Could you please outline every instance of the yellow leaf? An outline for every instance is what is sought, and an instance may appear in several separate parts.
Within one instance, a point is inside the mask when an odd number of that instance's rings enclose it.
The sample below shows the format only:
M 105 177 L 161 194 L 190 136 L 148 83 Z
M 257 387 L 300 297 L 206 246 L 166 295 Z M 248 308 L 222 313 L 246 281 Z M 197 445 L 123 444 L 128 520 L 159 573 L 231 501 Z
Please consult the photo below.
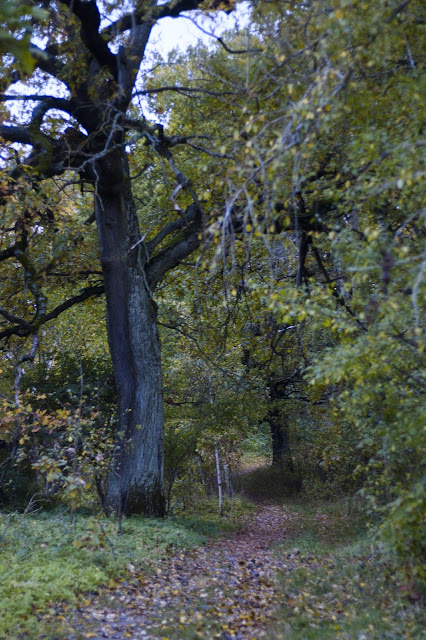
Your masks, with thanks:
M 339 20 L 343 19 L 344 18 L 344 14 L 342 10 L 341 9 L 337 9 L 335 12 L 335 17 Z

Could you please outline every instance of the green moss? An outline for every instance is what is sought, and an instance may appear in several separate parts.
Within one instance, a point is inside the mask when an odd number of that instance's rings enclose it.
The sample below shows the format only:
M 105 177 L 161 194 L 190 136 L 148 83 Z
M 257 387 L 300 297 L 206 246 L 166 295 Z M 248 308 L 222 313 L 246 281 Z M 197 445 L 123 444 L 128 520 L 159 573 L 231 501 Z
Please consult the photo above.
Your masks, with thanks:
M 66 621 L 54 607 L 65 603 L 74 604 L 80 601 L 83 593 L 96 591 L 100 587 L 125 577 L 131 564 L 133 571 L 147 573 L 154 570 L 159 559 L 172 548 L 186 548 L 201 544 L 209 537 L 237 530 L 253 508 L 247 501 L 237 498 L 232 501 L 225 501 L 225 517 L 219 518 L 216 501 L 205 500 L 195 504 L 191 512 L 167 519 L 153 519 L 136 516 L 124 518 L 122 523 L 123 535 L 119 536 L 117 519 L 90 515 L 90 511 L 76 510 L 72 524 L 68 513 L 55 511 L 24 515 L 0 513 L 0 638 L 37 638 L 44 634 L 48 638 L 67 637 Z
M 27 515 L 0 515 L 0 638 L 40 637 L 40 618 L 49 608 L 59 602 L 75 603 L 80 593 L 96 590 L 100 586 L 126 575 L 130 563 L 137 570 L 149 571 L 150 562 L 162 556 L 168 547 L 187 547 L 200 544 L 204 539 L 192 529 L 168 520 L 158 520 L 135 517 L 123 520 L 123 536 L 118 536 L 116 520 L 78 515 L 71 525 L 67 514 L 51 513 Z

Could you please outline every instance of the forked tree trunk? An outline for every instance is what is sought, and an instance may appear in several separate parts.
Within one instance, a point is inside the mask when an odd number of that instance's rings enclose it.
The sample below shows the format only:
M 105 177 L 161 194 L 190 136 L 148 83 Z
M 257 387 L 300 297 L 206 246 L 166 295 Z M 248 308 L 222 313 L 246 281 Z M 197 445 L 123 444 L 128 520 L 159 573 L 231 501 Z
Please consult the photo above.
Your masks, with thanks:
M 165 511 L 163 464 L 163 409 L 160 344 L 156 323 L 156 309 L 147 283 L 145 271 L 146 259 L 140 239 L 137 216 L 131 193 L 128 169 L 124 155 L 117 153 L 98 163 L 97 169 L 99 177 L 95 208 L 106 297 L 108 338 L 118 395 L 118 436 L 105 496 L 105 508 L 126 515 L 136 513 L 152 516 L 163 516 Z

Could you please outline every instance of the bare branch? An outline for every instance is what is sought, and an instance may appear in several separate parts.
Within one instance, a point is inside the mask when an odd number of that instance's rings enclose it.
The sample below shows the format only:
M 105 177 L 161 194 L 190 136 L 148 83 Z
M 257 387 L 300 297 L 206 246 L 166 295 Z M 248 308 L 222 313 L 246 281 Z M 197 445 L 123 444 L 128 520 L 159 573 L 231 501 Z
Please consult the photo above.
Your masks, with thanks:
M 222 38 L 217 36 L 213 33 L 206 30 L 199 25 L 194 19 L 189 16 L 180 16 L 189 20 L 204 34 L 215 39 L 228 53 L 235 54 L 258 53 L 262 52 L 262 49 L 255 49 L 251 48 L 245 49 L 232 49 L 224 42 Z
M 389 17 L 387 18 L 386 22 L 388 23 L 390 22 L 402 11 L 410 4 L 411 0 L 405 0 L 399 4 L 391 13 Z
M 176 325 L 172 325 L 158 321 L 157 324 L 167 329 L 174 331 L 178 333 L 187 339 L 192 341 L 196 346 L 196 347 L 205 360 L 211 364 L 216 370 L 221 371 L 223 375 L 229 379 L 240 388 L 247 388 L 242 380 L 231 373 L 226 368 L 222 367 L 204 351 L 196 337 L 188 333 Z M 251 384 L 249 382 L 249 387 Z
M 39 317 L 35 323 L 27 323 L 27 327 L 22 324 L 26 321 L 21 320 L 14 325 L 0 332 L 0 339 L 4 339 L 16 335 L 24 338 L 37 332 L 41 326 L 54 319 L 70 308 L 92 297 L 98 297 L 104 293 L 104 288 L 102 284 L 97 286 L 92 286 L 85 289 L 79 294 L 67 300 L 55 308 L 50 312 L 41 317 Z
M 148 89 L 140 90 L 134 93 L 131 97 L 136 97 L 142 95 L 147 95 L 165 92 L 168 91 L 173 91 L 179 93 L 183 95 L 190 93 L 200 93 L 212 96 L 216 96 L 233 95 L 234 92 L 226 91 L 228 92 L 222 91 L 220 92 L 212 91 L 198 87 L 187 87 L 176 85 L 171 85 L 169 86 L 165 86 Z

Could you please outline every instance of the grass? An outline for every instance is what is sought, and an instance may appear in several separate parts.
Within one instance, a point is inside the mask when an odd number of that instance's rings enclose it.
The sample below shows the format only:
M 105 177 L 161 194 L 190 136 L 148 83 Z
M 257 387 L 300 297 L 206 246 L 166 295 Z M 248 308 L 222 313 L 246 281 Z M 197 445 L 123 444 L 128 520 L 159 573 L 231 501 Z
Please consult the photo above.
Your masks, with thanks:
M 289 531 L 290 538 L 276 550 L 280 556 L 287 559 L 289 569 L 281 573 L 279 589 L 281 595 L 276 615 L 276 623 L 266 636 L 272 640 L 396 640 L 425 638 L 425 622 L 419 589 L 413 585 L 407 586 L 396 571 L 391 559 L 372 539 L 367 530 L 365 519 L 360 512 L 348 512 L 347 503 L 339 502 L 324 504 L 292 504 L 292 512 L 297 514 Z
M 31 514 L 0 514 L 0 638 L 40 638 L 44 633 L 51 638 L 52 631 L 48 614 L 54 615 L 54 607 L 60 603 L 77 603 L 82 593 L 96 591 L 100 585 L 109 585 L 132 572 L 149 572 L 166 552 L 178 548 L 187 548 L 204 543 L 206 535 L 216 535 L 220 529 L 221 522 L 204 520 L 200 517 L 158 520 L 134 517 L 123 520 L 123 536 L 118 535 L 116 522 L 107 518 L 77 514 L 72 525 L 66 512 L 47 512 Z
M 255 505 L 248 499 L 237 495 L 232 499 L 225 497 L 223 500 L 223 518 L 219 514 L 219 509 L 218 500 L 214 498 L 199 498 L 192 503 L 190 511 L 178 510 L 174 511 L 172 519 L 175 523 L 197 534 L 211 538 L 216 537 L 221 534 L 231 534 L 241 529 L 245 521 L 248 520 L 255 510 Z

